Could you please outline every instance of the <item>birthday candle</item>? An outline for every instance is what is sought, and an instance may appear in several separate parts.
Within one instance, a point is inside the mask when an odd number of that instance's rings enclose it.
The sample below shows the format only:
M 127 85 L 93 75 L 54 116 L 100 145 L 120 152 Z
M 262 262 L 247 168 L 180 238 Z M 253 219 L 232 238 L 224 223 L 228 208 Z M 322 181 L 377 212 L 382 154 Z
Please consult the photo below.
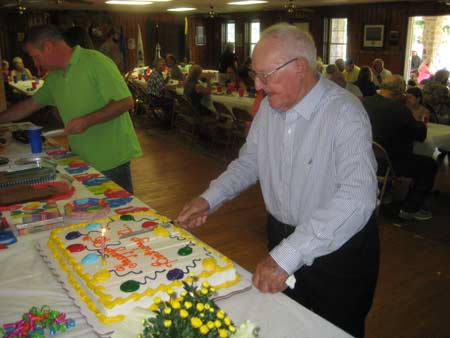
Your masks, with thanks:
M 103 261 L 105 258 L 105 236 L 106 228 L 104 227 L 102 227 L 101 232 L 101 255 Z

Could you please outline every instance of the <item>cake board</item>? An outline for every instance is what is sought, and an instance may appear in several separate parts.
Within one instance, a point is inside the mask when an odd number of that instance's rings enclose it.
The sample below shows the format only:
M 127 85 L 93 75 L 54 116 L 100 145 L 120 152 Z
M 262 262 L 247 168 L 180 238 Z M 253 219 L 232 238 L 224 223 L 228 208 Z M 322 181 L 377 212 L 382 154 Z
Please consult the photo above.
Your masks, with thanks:
M 37 242 L 36 246 L 41 256 L 57 279 L 62 284 L 64 289 L 80 310 L 81 314 L 85 317 L 88 323 L 100 337 L 110 337 L 119 326 L 121 322 L 106 325 L 101 322 L 97 318 L 80 298 L 69 282 L 67 276 L 58 273 L 59 265 L 57 261 L 53 257 L 52 253 L 47 245 L 48 238 L 44 238 Z M 217 290 L 217 293 L 213 299 L 220 299 L 232 297 L 250 289 L 252 284 L 250 279 L 244 277 L 238 272 L 241 278 L 239 282 L 232 286 L 225 289 L 221 289 Z

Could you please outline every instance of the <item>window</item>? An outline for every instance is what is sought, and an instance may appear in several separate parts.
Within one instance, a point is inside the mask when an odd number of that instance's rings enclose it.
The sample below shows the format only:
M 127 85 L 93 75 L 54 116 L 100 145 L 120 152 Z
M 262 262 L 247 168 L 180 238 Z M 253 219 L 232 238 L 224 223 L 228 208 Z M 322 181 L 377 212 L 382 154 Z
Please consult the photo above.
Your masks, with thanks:
M 235 23 L 233 22 L 228 22 L 222 26 L 223 28 L 222 35 L 223 33 L 223 38 L 222 43 L 223 41 L 223 51 L 228 43 L 233 45 L 233 52 L 235 52 Z
M 324 27 L 328 33 L 328 36 L 323 40 L 327 42 L 327 47 L 326 49 L 328 58 L 324 59 L 330 63 L 334 63 L 337 59 L 341 58 L 345 60 L 347 51 L 347 18 L 332 18 L 328 21 L 326 20 Z
M 257 42 L 259 41 L 260 37 L 260 23 L 259 21 L 257 22 L 251 22 L 250 25 L 250 48 L 249 55 L 251 56 L 253 52 L 253 50 Z

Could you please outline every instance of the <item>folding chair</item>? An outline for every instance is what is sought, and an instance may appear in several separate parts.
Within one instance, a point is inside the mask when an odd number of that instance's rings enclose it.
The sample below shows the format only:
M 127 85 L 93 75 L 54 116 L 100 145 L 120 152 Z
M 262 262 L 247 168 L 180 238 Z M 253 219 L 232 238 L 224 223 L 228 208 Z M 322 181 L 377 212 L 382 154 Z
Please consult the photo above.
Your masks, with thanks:
M 372 142 L 374 154 L 378 164 L 377 178 L 379 183 L 381 184 L 381 189 L 379 189 L 378 198 L 378 203 L 376 213 L 378 217 L 379 212 L 383 199 L 386 189 L 388 182 L 394 182 L 397 178 L 397 177 L 393 168 L 392 163 L 386 151 L 383 146 L 378 143 L 374 141 Z

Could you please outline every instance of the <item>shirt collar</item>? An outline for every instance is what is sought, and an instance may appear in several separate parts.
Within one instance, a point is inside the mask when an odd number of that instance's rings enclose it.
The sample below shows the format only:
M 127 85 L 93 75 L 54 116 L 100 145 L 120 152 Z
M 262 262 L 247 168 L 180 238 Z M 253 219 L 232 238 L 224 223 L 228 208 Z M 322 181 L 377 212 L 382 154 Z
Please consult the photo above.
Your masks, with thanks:
M 81 50 L 82 49 L 78 44 L 73 50 L 73 52 L 68 64 L 66 68 L 66 72 L 67 74 L 70 70 L 72 66 L 72 65 L 77 64 L 80 58 Z
M 301 99 L 296 105 L 287 111 L 287 113 L 293 113 L 297 115 L 297 116 L 301 116 L 307 120 L 309 120 L 314 111 L 316 111 L 316 108 L 322 100 L 322 98 L 325 93 L 325 81 L 322 76 L 318 75 L 319 80 L 312 89 L 308 92 L 306 96 Z

